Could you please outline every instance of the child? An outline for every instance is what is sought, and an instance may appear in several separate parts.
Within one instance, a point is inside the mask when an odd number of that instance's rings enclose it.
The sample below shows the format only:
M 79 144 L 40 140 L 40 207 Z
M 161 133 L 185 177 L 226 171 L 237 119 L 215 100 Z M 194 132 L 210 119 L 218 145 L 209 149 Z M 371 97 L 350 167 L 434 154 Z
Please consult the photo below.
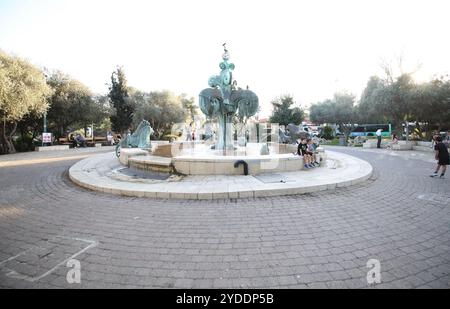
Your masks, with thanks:
M 310 163 L 312 163 L 312 159 L 310 155 L 308 153 L 308 147 L 306 139 L 302 139 L 298 147 L 298 154 L 299 156 L 303 156 L 304 160 L 304 166 L 306 169 L 313 168 L 315 167 Z
M 315 153 L 315 149 L 313 141 L 310 139 L 308 139 L 307 142 L 307 153 L 312 159 L 312 163 L 311 163 L 314 167 L 319 166 L 320 166 L 320 164 L 317 160 L 317 157 Z
M 392 135 L 392 140 L 389 144 L 388 147 L 389 149 L 393 149 L 393 145 L 394 145 L 398 144 L 399 140 L 398 136 L 394 133 Z
M 431 173 L 430 177 L 437 177 L 440 169 L 442 166 L 442 171 L 440 177 L 442 180 L 445 176 L 446 169 L 450 162 L 449 153 L 446 145 L 442 142 L 442 138 L 439 136 L 435 137 L 436 144 L 434 148 L 436 153 L 435 159 L 438 160 L 438 165 L 436 170 L 432 175 Z

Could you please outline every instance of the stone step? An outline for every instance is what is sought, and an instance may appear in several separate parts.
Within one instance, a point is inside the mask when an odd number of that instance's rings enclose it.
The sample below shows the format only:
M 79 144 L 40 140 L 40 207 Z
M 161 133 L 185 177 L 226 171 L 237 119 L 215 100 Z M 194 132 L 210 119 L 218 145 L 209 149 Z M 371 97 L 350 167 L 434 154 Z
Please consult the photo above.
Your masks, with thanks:
M 130 168 L 135 168 L 135 169 L 151 171 L 156 172 L 164 172 L 169 173 L 173 171 L 172 163 L 172 159 L 168 158 L 156 156 L 140 156 L 134 157 L 129 159 L 128 161 Z
M 37 152 L 54 151 L 60 151 L 69 150 L 70 148 L 70 146 L 68 145 L 55 145 L 57 146 L 52 146 L 36 147 L 35 150 Z

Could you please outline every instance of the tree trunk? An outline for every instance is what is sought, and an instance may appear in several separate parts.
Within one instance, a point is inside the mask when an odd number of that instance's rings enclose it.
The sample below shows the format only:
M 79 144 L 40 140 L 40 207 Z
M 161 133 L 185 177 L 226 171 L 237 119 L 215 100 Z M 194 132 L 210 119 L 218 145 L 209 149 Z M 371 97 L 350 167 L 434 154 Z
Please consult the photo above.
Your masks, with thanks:
M 12 137 L 15 133 L 17 128 L 17 122 L 14 122 L 14 126 L 9 135 L 7 135 L 7 124 L 5 119 L 4 119 L 2 128 L 1 129 L 0 135 L 1 153 L 5 154 L 9 154 L 17 152 L 12 141 Z
M 14 122 L 13 129 L 11 131 L 7 140 L 8 140 L 9 146 L 10 148 L 9 153 L 15 153 L 16 151 L 15 146 L 14 148 L 14 143 L 12 141 L 13 136 L 16 132 L 17 128 L 17 122 Z
M 4 130 L 4 126 L 2 125 L 0 125 L 0 154 L 7 154 L 6 135 L 5 137 Z

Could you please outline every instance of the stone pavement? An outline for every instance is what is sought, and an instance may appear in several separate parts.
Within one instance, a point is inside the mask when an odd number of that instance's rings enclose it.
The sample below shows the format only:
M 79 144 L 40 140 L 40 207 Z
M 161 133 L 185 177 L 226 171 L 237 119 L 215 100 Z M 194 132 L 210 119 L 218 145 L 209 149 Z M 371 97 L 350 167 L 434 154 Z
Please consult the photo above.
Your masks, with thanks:
M 311 194 L 277 197 L 202 201 L 166 200 L 121 197 L 89 191 L 75 186 L 68 178 L 68 168 L 79 160 L 72 152 L 65 154 L 67 160 L 51 160 L 34 163 L 32 154 L 25 165 L 0 166 L 0 287 L 5 288 L 367 288 L 367 260 L 374 259 L 381 261 L 381 282 L 374 288 L 450 288 L 450 179 L 431 179 L 428 175 L 435 165 L 421 160 L 407 160 L 403 157 L 345 148 L 332 150 L 353 155 L 369 162 L 374 168 L 374 177 L 358 186 Z M 65 278 L 69 270 L 63 262 L 72 257 L 81 262 L 81 284 L 69 284 Z
M 352 148 L 346 148 L 356 151 L 360 151 L 372 153 L 377 154 L 379 159 L 381 159 L 387 156 L 399 157 L 408 160 L 419 160 L 431 163 L 436 163 L 436 160 L 434 158 L 434 152 L 416 151 L 411 150 L 405 151 L 401 151 L 389 149 L 365 149 L 358 147 Z M 329 150 L 342 149 L 342 147 L 338 146 L 326 146 L 325 148 Z
M 68 150 L 58 151 L 32 152 L 20 153 L 8 155 L 0 155 L 0 168 L 4 167 L 21 166 L 37 164 L 42 164 L 54 162 L 59 161 L 72 161 L 72 165 L 74 160 L 80 160 L 91 156 L 96 154 L 114 151 L 115 147 L 107 146 L 109 147 L 93 148 L 77 148 Z

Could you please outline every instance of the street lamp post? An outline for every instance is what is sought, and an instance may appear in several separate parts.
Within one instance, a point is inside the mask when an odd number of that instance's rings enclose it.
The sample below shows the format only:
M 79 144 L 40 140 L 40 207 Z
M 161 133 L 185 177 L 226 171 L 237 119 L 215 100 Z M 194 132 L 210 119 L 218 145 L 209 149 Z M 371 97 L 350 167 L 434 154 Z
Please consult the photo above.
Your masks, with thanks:
M 43 122 L 43 129 L 42 140 L 42 144 L 43 148 L 45 146 L 44 141 L 44 134 L 47 133 L 47 112 L 44 113 Z

